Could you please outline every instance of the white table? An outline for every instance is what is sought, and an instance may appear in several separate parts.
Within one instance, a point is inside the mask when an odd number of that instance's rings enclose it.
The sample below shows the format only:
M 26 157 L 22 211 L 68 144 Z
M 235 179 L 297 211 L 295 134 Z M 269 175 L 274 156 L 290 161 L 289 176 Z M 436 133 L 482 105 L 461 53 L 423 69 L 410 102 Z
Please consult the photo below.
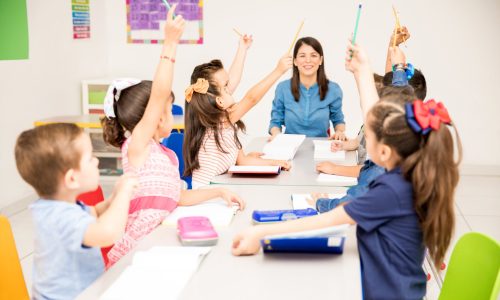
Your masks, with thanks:
M 319 161 L 314 161 L 314 147 L 313 140 L 322 138 L 306 138 L 298 150 L 292 162 L 292 168 L 288 171 L 283 171 L 278 175 L 274 176 L 250 175 L 240 175 L 222 174 L 212 179 L 211 184 L 249 185 L 249 184 L 258 185 L 275 185 L 298 186 L 335 186 L 335 183 L 319 182 L 316 180 L 319 174 L 315 169 L 316 165 Z M 245 153 L 256 151 L 261 152 L 267 140 L 267 137 L 260 137 L 255 139 L 245 148 Z M 357 165 L 357 151 L 347 151 L 344 165 Z
M 348 230 L 343 255 L 313 254 L 266 254 L 260 253 L 254 256 L 236 257 L 231 255 L 231 245 L 234 234 L 251 225 L 251 212 L 256 209 L 282 209 L 291 208 L 291 193 L 326 192 L 342 192 L 345 188 L 318 187 L 312 191 L 310 187 L 275 186 L 271 190 L 270 186 L 261 187 L 240 185 L 242 186 L 225 186 L 243 196 L 247 203 L 247 208 L 236 215 L 230 227 L 218 230 L 219 242 L 206 257 L 183 291 L 180 299 L 349 299 L 361 299 L 361 280 L 358 250 L 354 226 Z M 143 251 L 155 246 L 180 246 L 175 229 L 161 226 L 140 242 L 136 249 L 124 257 L 83 292 L 77 299 L 97 299 L 118 277 L 125 268 L 130 264 L 135 251 Z M 164 289 L 168 290 L 167 282 Z

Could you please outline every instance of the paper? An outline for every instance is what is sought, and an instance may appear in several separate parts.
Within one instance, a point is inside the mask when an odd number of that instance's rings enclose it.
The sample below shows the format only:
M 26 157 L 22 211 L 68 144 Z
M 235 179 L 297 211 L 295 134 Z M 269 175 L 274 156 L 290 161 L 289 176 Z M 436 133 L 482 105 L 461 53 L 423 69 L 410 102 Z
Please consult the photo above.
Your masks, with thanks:
M 264 237 L 264 239 L 292 238 L 298 238 L 321 237 L 344 236 L 346 232 L 350 225 L 348 224 L 342 224 L 338 225 L 319 229 L 305 231 L 295 232 L 284 234 L 273 235 Z
M 280 172 L 280 166 L 231 166 L 228 171 L 229 174 L 279 174 Z
M 313 140 L 314 146 L 314 160 L 326 160 L 338 162 L 344 162 L 346 159 L 346 152 L 342 150 L 340 151 L 332 152 L 331 149 L 331 145 L 332 141 L 328 140 Z
M 266 153 L 261 157 L 265 159 L 286 160 L 291 160 L 294 158 L 295 154 L 306 137 L 305 135 L 287 134 L 278 134 L 272 141 L 266 144 L 263 148 L 262 152 Z
M 204 216 L 210 219 L 211 222 L 214 227 L 220 227 L 229 226 L 231 222 L 234 215 L 239 208 L 239 206 L 228 206 L 226 201 L 219 198 L 191 206 L 179 206 L 164 220 L 162 224 L 172 227 L 177 227 L 177 220 L 180 218 L 190 216 Z
M 119 277 L 104 293 L 99 299 L 103 300 L 153 299 L 177 299 L 193 274 L 197 269 L 199 264 L 206 254 L 210 251 L 211 247 L 155 247 L 147 251 L 137 252 L 134 256 L 132 265 L 126 268 Z
M 306 200 L 311 199 L 311 194 L 292 194 L 291 196 L 293 209 L 304 209 L 311 208 L 316 209 L 316 207 L 312 205 Z M 345 193 L 331 193 L 327 194 L 327 197 L 332 199 L 335 198 L 340 198 L 346 195 Z
M 357 179 L 353 177 L 335 175 L 320 173 L 317 178 L 317 182 L 330 183 L 335 184 L 339 186 L 352 186 L 357 184 Z

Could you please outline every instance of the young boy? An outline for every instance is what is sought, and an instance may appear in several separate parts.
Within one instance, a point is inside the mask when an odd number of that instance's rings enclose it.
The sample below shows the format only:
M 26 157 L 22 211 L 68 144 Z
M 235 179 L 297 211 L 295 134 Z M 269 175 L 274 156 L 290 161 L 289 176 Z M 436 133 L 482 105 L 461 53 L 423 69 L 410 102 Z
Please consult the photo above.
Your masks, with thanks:
M 73 299 L 103 273 L 104 265 L 99 248 L 113 244 L 123 233 L 127 219 L 130 197 L 137 183 L 135 178 L 122 176 L 118 181 L 111 197 L 91 208 L 76 200 L 79 194 L 97 189 L 99 177 L 98 160 L 93 156 L 90 137 L 74 124 L 50 124 L 25 131 L 18 137 L 15 148 L 15 157 L 18 170 L 23 179 L 33 187 L 40 198 L 30 206 L 33 216 L 35 231 L 34 263 L 32 297 L 36 299 Z

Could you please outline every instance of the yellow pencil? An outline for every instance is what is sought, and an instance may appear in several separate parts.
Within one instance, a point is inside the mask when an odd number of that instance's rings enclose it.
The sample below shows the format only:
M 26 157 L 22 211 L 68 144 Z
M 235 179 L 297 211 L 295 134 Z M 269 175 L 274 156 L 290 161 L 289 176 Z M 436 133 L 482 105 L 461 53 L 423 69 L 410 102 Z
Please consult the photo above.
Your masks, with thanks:
M 395 17 L 396 21 L 396 27 L 394 37 L 394 46 L 396 46 L 396 36 L 398 28 L 400 31 L 402 28 L 401 24 L 400 23 L 399 16 L 394 5 L 392 5 L 393 13 Z M 405 38 L 403 34 L 403 42 L 405 45 L 406 48 L 407 46 L 405 42 Z
M 289 48 L 287 53 L 291 53 L 290 52 L 292 49 L 302 28 L 304 23 L 304 20 L 303 20 L 300 25 L 296 33 L 292 43 Z
M 233 28 L 233 31 L 241 37 L 243 36 L 243 34 L 239 32 L 236 28 Z

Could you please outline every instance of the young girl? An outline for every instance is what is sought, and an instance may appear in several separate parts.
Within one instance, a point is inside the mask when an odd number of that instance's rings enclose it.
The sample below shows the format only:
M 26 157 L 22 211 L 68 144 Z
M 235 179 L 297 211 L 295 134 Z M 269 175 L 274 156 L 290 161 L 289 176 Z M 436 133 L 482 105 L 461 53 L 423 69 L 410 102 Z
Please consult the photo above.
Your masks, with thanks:
M 372 182 L 367 193 L 329 212 L 313 217 L 277 224 L 251 227 L 233 238 L 233 255 L 256 254 L 260 248 L 259 240 L 268 235 L 321 228 L 345 223 L 357 224 L 357 237 L 362 269 L 364 299 L 422 299 L 426 292 L 426 278 L 422 266 L 426 246 L 438 267 L 449 245 L 454 226 L 453 195 L 459 178 L 458 165 L 454 158 L 454 142 L 448 125 L 453 126 L 446 110 L 442 104 L 431 101 L 424 103 L 420 99 L 406 104 L 407 99 L 388 97 L 378 100 L 370 67 L 365 54 L 359 47 L 350 45 L 346 61 L 346 68 L 354 73 L 360 93 L 366 128 L 367 151 L 374 162 L 384 167 L 387 171 Z M 458 159 L 461 160 L 461 146 L 457 135 Z
M 178 168 L 178 161 L 174 152 L 160 145 L 160 139 L 169 136 L 173 125 L 171 88 L 177 43 L 182 33 L 185 22 L 181 16 L 172 17 L 175 6 L 168 12 L 165 30 L 165 39 L 160 61 L 155 74 L 154 81 L 128 82 L 119 81 L 117 85 L 109 89 L 113 93 L 110 101 L 106 102 L 106 117 L 103 121 L 104 137 L 107 142 L 117 147 L 121 147 L 124 172 L 137 174 L 139 181 L 138 191 L 132 197 L 125 234 L 122 239 L 115 244 L 108 254 L 109 262 L 108 267 L 112 265 L 135 246 L 138 241 L 160 224 L 167 215 L 178 205 L 192 205 L 216 197 L 222 197 L 230 204 L 235 201 L 243 209 L 244 203 L 238 196 L 224 189 L 215 189 L 195 191 L 181 191 L 181 184 Z M 126 138 L 125 130 L 131 134 Z M 118 91 L 120 87 L 125 89 Z
M 213 60 L 208 63 L 200 65 L 195 68 L 191 77 L 191 84 L 186 91 L 186 114 L 185 118 L 186 122 L 183 152 L 185 163 L 185 176 L 193 176 L 193 189 L 208 184 L 216 176 L 226 172 L 233 165 L 278 165 L 285 169 L 290 169 L 290 164 L 285 161 L 269 160 L 263 159 L 255 155 L 245 155 L 238 137 L 238 129 L 245 129 L 244 125 L 240 120 L 250 109 L 258 103 L 269 89 L 292 65 L 292 58 L 287 55 L 281 58 L 276 68 L 258 84 L 251 88 L 239 103 L 235 102 L 228 89 L 229 77 L 222 64 L 219 60 Z

